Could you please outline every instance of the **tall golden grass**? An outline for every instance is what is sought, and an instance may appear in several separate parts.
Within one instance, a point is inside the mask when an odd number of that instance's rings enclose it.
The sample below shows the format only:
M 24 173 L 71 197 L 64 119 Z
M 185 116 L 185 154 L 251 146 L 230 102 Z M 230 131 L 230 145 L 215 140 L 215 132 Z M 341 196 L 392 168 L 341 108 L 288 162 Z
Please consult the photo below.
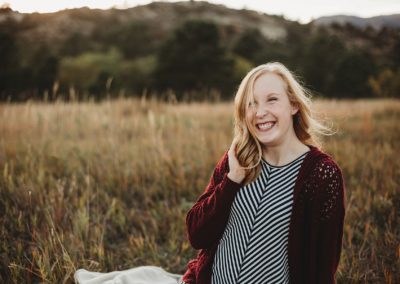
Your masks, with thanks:
M 123 98 L 95 103 L 70 102 L 6 104 L 0 106 L 0 283 L 73 283 L 73 274 L 77 268 L 106 272 L 126 269 L 142 265 L 158 265 L 171 272 L 184 273 L 187 261 L 197 254 L 187 241 L 184 219 L 186 213 L 206 186 L 216 162 L 231 143 L 233 129 L 233 103 L 165 103 L 144 97 L 140 99 Z M 326 138 L 324 150 L 332 155 L 342 168 L 347 186 L 347 209 L 342 256 L 337 276 L 338 283 L 400 283 L 400 155 L 400 100 L 316 100 L 315 105 L 320 114 L 330 119 L 337 131 L 336 135 Z

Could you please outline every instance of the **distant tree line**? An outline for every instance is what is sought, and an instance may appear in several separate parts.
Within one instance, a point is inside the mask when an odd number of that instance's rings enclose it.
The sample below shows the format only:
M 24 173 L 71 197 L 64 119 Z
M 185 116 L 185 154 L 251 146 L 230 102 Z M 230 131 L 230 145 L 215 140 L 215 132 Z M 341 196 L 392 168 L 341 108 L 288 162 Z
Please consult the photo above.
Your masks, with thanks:
M 90 36 L 75 33 L 66 38 L 63 43 L 56 47 L 38 43 L 26 45 L 16 36 L 18 32 L 29 27 L 11 20 L 0 23 L 0 100 L 22 101 L 31 98 L 52 100 L 61 95 L 68 99 L 71 95 L 81 99 L 86 95 L 101 99 L 105 96 L 139 96 L 145 93 L 154 93 L 160 96 L 173 92 L 178 100 L 188 96 L 192 99 L 201 98 L 210 94 L 219 94 L 222 99 L 231 99 L 243 76 L 254 66 L 270 61 L 279 61 L 285 64 L 301 77 L 308 87 L 320 96 L 345 98 L 378 97 L 400 97 L 400 37 L 397 31 L 384 30 L 380 36 L 369 39 L 372 44 L 379 45 L 378 39 L 389 35 L 394 42 L 390 49 L 382 55 L 376 56 L 373 48 L 350 48 L 343 38 L 330 32 L 325 28 L 320 28 L 311 33 L 309 26 L 292 23 L 287 24 L 287 35 L 285 40 L 270 40 L 264 37 L 258 29 L 249 29 L 240 34 L 230 46 L 226 45 L 221 38 L 220 27 L 211 21 L 189 20 L 178 26 L 171 34 L 161 41 L 157 41 L 158 36 L 154 29 L 143 23 L 137 22 L 117 26 L 106 23 L 97 26 Z M 346 26 L 347 32 L 362 33 L 357 28 Z M 363 33 L 373 33 L 367 30 Z

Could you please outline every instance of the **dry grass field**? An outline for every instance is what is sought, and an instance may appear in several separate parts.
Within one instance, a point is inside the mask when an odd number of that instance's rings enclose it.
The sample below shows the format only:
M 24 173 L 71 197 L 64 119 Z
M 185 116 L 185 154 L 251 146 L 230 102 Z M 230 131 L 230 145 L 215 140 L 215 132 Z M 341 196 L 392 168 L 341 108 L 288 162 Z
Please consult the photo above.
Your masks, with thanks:
M 187 261 L 197 254 L 187 241 L 184 220 L 186 213 L 206 186 L 216 162 L 232 142 L 233 103 L 164 103 L 151 99 L 122 99 L 82 103 L 73 102 L 6 104 L 0 104 L 0 283 L 73 283 L 73 274 L 77 268 L 106 272 L 126 269 L 142 265 L 156 265 L 174 273 L 184 273 Z M 337 133 L 325 139 L 324 150 L 333 156 L 342 168 L 347 188 L 347 209 L 341 262 L 337 275 L 338 283 L 400 283 L 400 100 L 330 100 L 314 102 L 317 110 L 337 127 Z

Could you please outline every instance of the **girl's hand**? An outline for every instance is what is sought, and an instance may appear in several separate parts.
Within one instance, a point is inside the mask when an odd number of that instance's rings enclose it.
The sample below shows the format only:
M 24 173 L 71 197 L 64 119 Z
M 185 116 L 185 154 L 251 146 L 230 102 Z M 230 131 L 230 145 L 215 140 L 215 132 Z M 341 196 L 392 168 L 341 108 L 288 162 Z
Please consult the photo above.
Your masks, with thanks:
M 228 178 L 237 183 L 241 183 L 244 180 L 245 176 L 245 170 L 240 168 L 240 165 L 238 160 L 236 156 L 236 152 L 237 138 L 235 138 L 232 143 L 228 151 L 228 155 L 229 169 Z

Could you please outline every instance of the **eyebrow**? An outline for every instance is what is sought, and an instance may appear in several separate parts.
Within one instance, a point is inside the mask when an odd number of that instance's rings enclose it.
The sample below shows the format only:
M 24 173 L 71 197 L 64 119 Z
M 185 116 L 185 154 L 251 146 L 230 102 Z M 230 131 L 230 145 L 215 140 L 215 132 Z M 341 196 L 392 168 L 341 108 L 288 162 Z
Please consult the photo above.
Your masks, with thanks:
M 269 97 L 275 95 L 281 96 L 280 95 L 282 94 L 278 93 L 272 92 L 270 93 L 269 93 L 265 96 Z M 256 99 L 255 95 L 254 98 Z

